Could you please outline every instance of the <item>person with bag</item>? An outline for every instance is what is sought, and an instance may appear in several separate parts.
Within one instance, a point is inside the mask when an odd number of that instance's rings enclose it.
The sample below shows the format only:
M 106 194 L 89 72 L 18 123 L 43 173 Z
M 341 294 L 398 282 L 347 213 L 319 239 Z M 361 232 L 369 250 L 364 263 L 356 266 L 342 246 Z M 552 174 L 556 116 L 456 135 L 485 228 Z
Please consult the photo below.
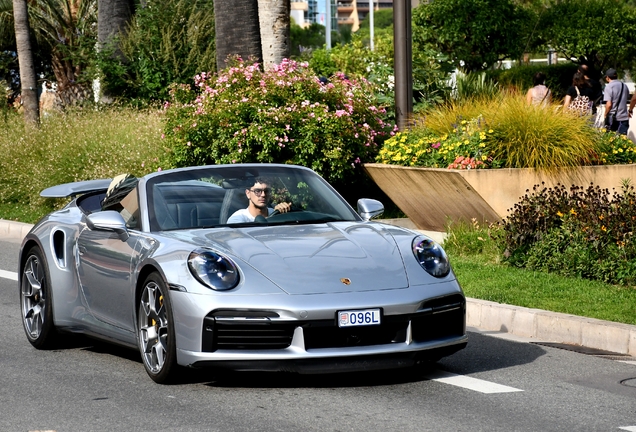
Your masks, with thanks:
M 627 106 L 627 102 L 630 96 L 629 89 L 624 83 L 618 80 L 618 75 L 615 69 L 609 68 L 605 74 L 605 79 L 607 83 L 604 91 L 605 113 L 605 123 L 608 130 L 616 132 L 620 134 L 627 134 L 629 127 L 629 115 Z
M 564 110 L 579 116 L 592 116 L 592 110 L 594 92 L 592 88 L 581 72 L 576 72 L 573 77 L 572 85 L 568 89 L 564 101 Z

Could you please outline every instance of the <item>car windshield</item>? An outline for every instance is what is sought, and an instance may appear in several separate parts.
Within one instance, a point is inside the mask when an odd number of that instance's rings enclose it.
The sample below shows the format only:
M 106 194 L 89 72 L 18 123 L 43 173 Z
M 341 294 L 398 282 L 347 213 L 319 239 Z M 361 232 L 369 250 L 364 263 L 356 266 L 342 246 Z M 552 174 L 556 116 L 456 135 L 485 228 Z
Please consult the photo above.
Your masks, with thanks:
M 216 227 L 223 226 L 237 227 L 242 226 L 315 223 L 338 221 L 356 221 L 361 219 L 353 209 L 319 176 L 311 170 L 292 166 L 260 165 L 232 165 L 176 170 L 151 177 L 146 184 L 150 227 L 151 231 Z M 249 194 L 262 198 L 260 203 L 267 206 L 268 216 L 238 217 L 241 213 L 245 214 L 249 204 Z M 281 203 L 289 204 L 287 212 L 274 212 L 274 207 Z

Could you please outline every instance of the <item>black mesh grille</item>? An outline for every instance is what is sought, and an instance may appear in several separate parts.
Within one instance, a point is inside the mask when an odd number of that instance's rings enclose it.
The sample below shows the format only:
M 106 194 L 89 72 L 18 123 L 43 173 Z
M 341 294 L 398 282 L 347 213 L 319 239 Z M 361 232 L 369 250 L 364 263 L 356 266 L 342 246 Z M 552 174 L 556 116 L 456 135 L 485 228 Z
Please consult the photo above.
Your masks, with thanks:
M 335 320 L 326 322 L 321 324 L 317 323 L 308 324 L 303 326 L 305 343 L 306 349 L 351 347 L 376 345 L 403 342 L 406 340 L 406 329 L 409 321 L 405 318 L 399 319 L 388 319 L 383 316 L 384 322 L 380 325 L 358 327 L 340 328 L 335 324 Z
M 217 350 L 258 350 L 283 349 L 290 346 L 296 324 L 292 323 L 274 323 L 268 322 L 258 323 L 240 322 L 236 323 L 220 321 L 216 321 L 212 318 L 206 318 L 204 326 L 203 343 L 203 351 L 211 352 Z
M 412 317 L 412 337 L 414 342 L 425 342 L 452 337 L 457 337 L 465 335 L 465 300 L 463 296 L 458 294 L 439 298 L 428 301 L 423 304 L 421 308 L 422 312 Z

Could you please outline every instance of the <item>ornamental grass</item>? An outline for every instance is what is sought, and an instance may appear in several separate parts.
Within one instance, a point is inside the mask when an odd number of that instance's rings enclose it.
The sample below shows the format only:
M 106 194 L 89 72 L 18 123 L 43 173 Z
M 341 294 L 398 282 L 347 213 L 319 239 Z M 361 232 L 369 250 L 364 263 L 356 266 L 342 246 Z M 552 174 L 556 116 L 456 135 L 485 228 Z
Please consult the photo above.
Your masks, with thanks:
M 104 110 L 85 109 L 43 116 L 40 127 L 34 128 L 25 126 L 22 116 L 11 111 L 5 120 L 0 118 L 0 150 L 3 156 L 0 160 L 0 202 L 2 219 L 17 219 L 21 214 L 13 214 L 11 208 L 19 204 L 22 213 L 25 207 L 31 207 L 35 211 L 21 220 L 31 222 L 62 202 L 41 199 L 39 195 L 43 189 L 58 184 L 92 179 L 107 178 L 126 172 L 135 175 L 144 175 L 159 168 L 159 157 L 163 152 L 160 138 L 163 126 L 163 116 L 156 110 L 139 110 L 124 108 L 115 108 Z
M 502 92 L 495 96 L 490 95 L 454 101 L 431 110 L 416 118 L 412 128 L 386 141 L 377 158 L 376 162 L 409 166 L 438 167 L 457 169 L 496 168 L 533 168 L 548 171 L 576 166 L 623 163 L 632 163 L 636 161 L 636 145 L 626 137 L 594 128 L 589 118 L 576 116 L 564 111 L 558 105 L 538 106 L 528 105 L 520 94 L 513 92 Z

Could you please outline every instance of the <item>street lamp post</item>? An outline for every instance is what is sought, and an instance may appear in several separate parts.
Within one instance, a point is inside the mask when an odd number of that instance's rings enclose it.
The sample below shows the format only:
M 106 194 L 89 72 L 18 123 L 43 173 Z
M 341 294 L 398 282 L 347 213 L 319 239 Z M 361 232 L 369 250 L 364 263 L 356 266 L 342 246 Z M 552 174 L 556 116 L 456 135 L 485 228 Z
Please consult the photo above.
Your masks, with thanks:
M 396 122 L 399 129 L 404 130 L 409 126 L 409 122 L 413 111 L 413 93 L 412 70 L 412 40 L 411 17 L 411 0 L 395 0 L 393 4 L 394 12 L 394 47 L 395 91 L 395 104 Z
M 326 30 L 325 28 L 326 35 L 325 33 L 326 48 L 327 50 L 331 49 L 331 0 L 327 0 L 325 1 L 326 7 Z
M 369 14 L 370 36 L 370 50 L 373 51 L 374 49 L 374 5 L 375 1 L 373 0 L 369 0 Z

